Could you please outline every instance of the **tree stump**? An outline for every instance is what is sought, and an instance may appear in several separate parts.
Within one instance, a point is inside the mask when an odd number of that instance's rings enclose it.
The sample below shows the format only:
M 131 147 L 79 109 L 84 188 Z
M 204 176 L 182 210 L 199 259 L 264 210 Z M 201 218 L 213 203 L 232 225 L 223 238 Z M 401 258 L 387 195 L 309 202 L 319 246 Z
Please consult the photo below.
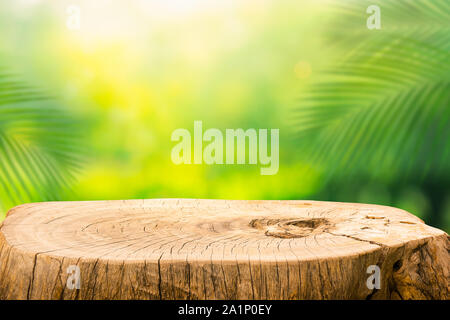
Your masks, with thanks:
M 446 233 L 426 225 L 418 218 L 402 210 L 384 206 L 359 204 L 307 201 L 261 201 L 155 199 L 143 200 L 80 202 L 57 202 L 26 204 L 11 209 L 0 228 L 0 299 L 449 299 L 449 239 Z

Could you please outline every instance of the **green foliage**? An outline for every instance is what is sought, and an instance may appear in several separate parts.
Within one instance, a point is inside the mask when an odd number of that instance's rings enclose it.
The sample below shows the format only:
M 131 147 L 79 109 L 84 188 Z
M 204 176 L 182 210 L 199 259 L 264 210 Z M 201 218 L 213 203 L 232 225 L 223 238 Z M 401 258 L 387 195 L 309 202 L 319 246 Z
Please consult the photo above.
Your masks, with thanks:
M 0 52 L 5 53 L 4 64 L 25 70 L 48 88 L 57 94 L 63 105 L 83 118 L 83 146 L 93 154 L 84 165 L 73 195 L 62 195 L 75 173 L 78 160 L 74 120 L 40 93 L 17 82 L 8 90 L 8 84 L 14 77 L 1 73 L 0 131 L 2 147 L 0 157 L 0 204 L 5 209 L 22 202 L 59 199 L 78 200 L 172 197 L 248 199 L 311 199 L 370 202 L 402 207 L 424 218 L 427 223 L 449 230 L 448 191 L 450 184 L 449 152 L 450 2 L 442 0 L 369 0 L 287 1 L 269 0 L 255 6 L 244 1 L 236 3 L 232 10 L 194 8 L 185 13 L 162 10 L 147 1 L 144 10 L 119 2 L 100 6 L 87 3 L 85 9 L 97 18 L 77 31 L 67 30 L 64 20 L 52 1 L 38 2 L 24 10 L 19 3 L 0 4 Z M 191 128 L 194 120 L 204 120 L 205 127 L 230 128 L 280 128 L 280 172 L 274 176 L 260 176 L 258 168 L 250 166 L 175 166 L 170 160 L 171 132 L 178 128 Z M 381 7 L 381 30 L 367 30 L 367 7 L 373 3 Z M 290 139 L 291 106 L 300 86 L 302 92 L 296 113 L 298 139 Z M 441 218 L 427 220 L 435 212 Z
M 302 95 L 296 112 L 299 143 L 302 153 L 309 161 L 325 168 L 325 173 L 328 178 L 339 176 L 348 178 L 355 175 L 365 175 L 371 178 L 392 181 L 407 180 L 421 181 L 425 179 L 448 179 L 450 170 L 450 63 L 450 6 L 447 0 L 421 1 L 378 1 L 381 11 L 382 28 L 378 30 L 367 30 L 365 23 L 365 9 L 371 3 L 367 1 L 349 1 L 333 7 L 339 17 L 331 35 L 346 52 L 339 63 L 330 67 L 313 80 L 309 87 Z
M 62 110 L 54 105 L 49 96 L 25 84 L 14 75 L 0 68 L 0 209 L 4 211 L 14 205 L 27 202 L 53 200 L 61 199 L 73 180 L 80 161 L 76 147 L 77 143 L 75 122 Z

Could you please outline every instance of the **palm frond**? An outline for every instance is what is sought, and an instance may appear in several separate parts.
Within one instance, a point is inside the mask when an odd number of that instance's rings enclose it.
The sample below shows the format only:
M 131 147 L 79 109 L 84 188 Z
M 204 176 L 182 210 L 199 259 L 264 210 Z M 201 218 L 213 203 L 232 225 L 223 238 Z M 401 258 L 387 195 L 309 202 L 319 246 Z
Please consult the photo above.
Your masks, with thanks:
M 67 113 L 55 105 L 51 97 L 34 88 L 27 85 L 13 74 L 0 70 L 0 209 L 4 211 L 12 206 L 25 202 L 59 200 L 68 191 L 70 186 L 74 181 L 81 162 L 79 148 L 79 135 L 76 123 Z
M 345 21 L 342 27 L 332 29 L 342 32 L 343 28 L 351 28 L 342 43 L 345 48 L 350 43 L 354 44 L 339 64 L 332 66 L 321 74 L 300 97 L 300 103 L 295 115 L 300 150 L 307 160 L 319 166 L 327 167 L 328 177 L 336 175 L 350 176 L 363 173 L 373 176 L 392 175 L 399 179 L 407 178 L 422 179 L 431 176 L 442 176 L 450 172 L 450 85 L 450 6 L 446 0 L 400 1 L 377 1 L 387 22 L 382 19 L 382 30 L 370 31 L 365 28 L 364 9 L 373 1 L 354 1 L 342 2 L 335 8 L 341 15 L 338 21 Z M 414 24 L 410 23 L 411 17 L 415 18 Z M 427 20 L 432 20 L 433 24 L 426 24 Z M 396 26 L 401 26 L 401 32 Z

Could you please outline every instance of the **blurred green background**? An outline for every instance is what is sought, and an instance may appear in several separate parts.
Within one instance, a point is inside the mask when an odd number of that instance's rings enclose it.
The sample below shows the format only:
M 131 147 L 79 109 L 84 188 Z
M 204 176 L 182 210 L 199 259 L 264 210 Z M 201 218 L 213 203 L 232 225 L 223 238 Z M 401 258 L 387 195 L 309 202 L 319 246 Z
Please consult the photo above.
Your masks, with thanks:
M 7 0 L 0 4 L 0 218 L 14 205 L 31 201 L 117 199 L 171 197 L 244 199 L 310 199 L 383 204 L 403 208 L 442 230 L 450 231 L 450 28 L 450 3 L 444 0 L 391 1 L 245 0 L 240 1 L 174 0 L 93 1 Z M 261 176 L 257 165 L 174 165 L 171 161 L 171 132 L 179 127 L 193 131 L 193 120 L 202 120 L 204 128 L 280 128 L 280 168 L 277 175 Z M 381 7 L 381 30 L 368 30 L 366 7 L 375 3 Z M 80 8 L 80 29 L 68 28 L 69 6 Z

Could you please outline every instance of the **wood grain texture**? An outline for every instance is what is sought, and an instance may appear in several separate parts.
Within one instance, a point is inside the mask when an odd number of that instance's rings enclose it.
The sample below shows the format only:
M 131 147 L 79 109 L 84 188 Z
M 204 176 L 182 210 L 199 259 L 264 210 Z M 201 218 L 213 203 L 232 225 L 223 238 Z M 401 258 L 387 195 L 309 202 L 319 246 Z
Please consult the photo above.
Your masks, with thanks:
M 382 206 L 358 204 L 308 201 L 252 201 L 165 199 L 79 202 L 52 202 L 21 205 L 11 210 L 0 227 L 0 299 L 449 299 L 449 238 L 445 232 L 425 225 L 421 220 L 403 210 Z M 381 270 L 381 289 L 369 289 L 366 284 L 369 265 L 378 265 Z M 72 265 L 79 266 L 81 289 L 70 289 L 66 286 L 69 275 L 66 269 Z

